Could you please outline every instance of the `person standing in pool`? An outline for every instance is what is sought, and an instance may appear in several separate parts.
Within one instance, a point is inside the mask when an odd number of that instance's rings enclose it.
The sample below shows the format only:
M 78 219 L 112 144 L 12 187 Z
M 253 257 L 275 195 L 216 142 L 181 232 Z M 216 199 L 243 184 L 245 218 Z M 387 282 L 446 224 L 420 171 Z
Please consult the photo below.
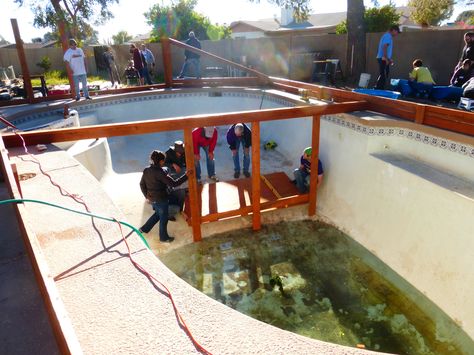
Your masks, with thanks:
M 201 181 L 200 149 L 202 148 L 206 156 L 206 161 L 207 167 L 208 177 L 215 182 L 218 182 L 219 180 L 215 173 L 214 149 L 215 149 L 217 141 L 217 128 L 210 126 L 212 127 L 202 127 L 194 129 L 192 133 L 193 143 L 193 147 L 195 158 L 195 166 L 198 183 L 202 182 Z
M 249 151 L 251 144 L 251 132 L 249 128 L 243 123 L 238 123 L 233 125 L 228 129 L 227 136 L 227 141 L 232 154 L 234 166 L 234 178 L 240 178 L 240 170 L 239 151 L 240 145 L 242 145 L 243 153 L 243 173 L 245 177 L 250 177 L 249 169 L 250 167 L 250 155 Z
M 302 155 L 300 159 L 300 167 L 294 170 L 295 183 L 297 188 L 300 193 L 306 193 L 309 188 L 311 168 L 311 161 L 312 147 L 308 147 L 304 149 L 304 150 Z M 317 187 L 319 188 L 322 182 L 324 173 L 322 163 L 318 158 L 318 168 Z
M 173 179 L 168 173 L 168 169 L 164 166 L 166 157 L 164 153 L 155 149 L 150 156 L 150 166 L 144 169 L 140 184 L 141 190 L 147 201 L 152 204 L 154 213 L 139 230 L 143 233 L 149 233 L 156 223 L 160 222 L 159 227 L 159 233 L 160 241 L 170 243 L 175 239 L 169 236 L 167 229 L 169 214 L 169 187 L 175 187 L 180 185 L 185 182 L 192 173 L 192 170 L 188 171 L 178 179 Z

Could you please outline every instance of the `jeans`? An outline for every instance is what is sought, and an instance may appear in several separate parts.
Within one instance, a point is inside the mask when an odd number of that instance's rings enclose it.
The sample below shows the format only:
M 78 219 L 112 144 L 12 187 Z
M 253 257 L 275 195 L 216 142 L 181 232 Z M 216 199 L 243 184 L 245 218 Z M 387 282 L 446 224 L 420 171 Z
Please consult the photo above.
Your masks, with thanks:
M 379 66 L 379 76 L 377 80 L 375 88 L 380 90 L 384 90 L 386 81 L 388 77 L 390 67 L 388 63 L 384 61 L 380 58 L 377 58 L 377 59 Z
M 108 66 L 108 71 L 110 80 L 112 84 L 113 87 L 114 85 L 116 80 L 120 85 L 120 77 L 118 73 L 117 68 L 115 64 L 114 64 L 110 66 Z
M 208 177 L 211 177 L 215 175 L 215 162 L 214 160 L 210 160 L 209 155 L 209 146 L 204 146 L 206 147 L 201 147 L 204 151 L 206 156 L 206 160 Z M 200 159 L 199 161 L 195 161 L 195 166 L 197 178 L 197 180 L 201 180 L 201 170 Z
M 194 66 L 197 79 L 201 77 L 200 68 L 200 58 L 188 58 L 190 59 L 185 59 L 182 69 L 179 75 L 179 77 L 184 77 L 186 74 L 190 65 Z
M 298 168 L 294 170 L 294 176 L 296 180 L 296 186 L 298 190 L 300 193 L 304 193 L 308 191 L 309 182 L 310 176 L 311 175 L 306 172 L 306 170 L 302 170 Z
M 76 98 L 80 98 L 79 83 L 80 82 L 82 83 L 82 87 L 83 93 L 85 97 L 89 97 L 89 94 L 87 84 L 87 78 L 86 74 L 81 74 L 83 75 L 73 75 L 74 86 L 76 94 Z
M 153 84 L 151 78 L 150 73 L 147 66 L 145 64 L 145 67 L 143 69 L 143 75 L 145 82 L 147 85 L 151 85 Z
M 141 228 L 142 232 L 149 233 L 156 223 L 160 222 L 159 227 L 159 236 L 161 241 L 165 241 L 169 239 L 169 234 L 168 236 L 167 228 L 169 213 L 169 203 L 166 199 L 166 201 L 154 202 L 152 204 L 153 209 L 155 212 L 146 222 Z
M 431 92 L 433 88 L 433 84 L 419 83 L 415 81 L 411 80 L 410 82 L 409 80 L 409 85 L 414 91 L 416 96 L 417 95 L 421 94 L 430 96 L 429 95 Z
M 236 142 L 236 153 L 237 154 L 233 155 L 234 169 L 235 172 L 240 172 L 239 149 L 241 144 L 244 150 L 243 155 L 243 171 L 245 172 L 249 172 L 250 162 L 250 154 L 245 154 L 245 148 L 244 143 L 241 139 L 237 139 Z

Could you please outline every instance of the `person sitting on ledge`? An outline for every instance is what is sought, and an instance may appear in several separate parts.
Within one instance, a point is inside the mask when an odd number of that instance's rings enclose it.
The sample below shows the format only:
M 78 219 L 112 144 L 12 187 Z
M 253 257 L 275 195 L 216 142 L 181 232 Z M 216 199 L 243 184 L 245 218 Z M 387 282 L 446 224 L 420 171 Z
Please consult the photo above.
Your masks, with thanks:
M 312 147 L 308 147 L 304 149 L 304 150 L 302 155 L 300 159 L 300 167 L 294 170 L 294 174 L 296 186 L 300 193 L 306 193 L 309 188 L 311 168 L 311 161 Z M 322 163 L 318 158 L 318 168 L 317 187 L 319 188 L 322 182 L 324 173 Z
M 469 59 L 465 59 L 462 64 L 462 66 L 457 69 L 453 75 L 453 76 L 450 81 L 451 86 L 461 87 L 469 80 L 472 74 L 471 62 Z
M 421 59 L 416 59 L 413 63 L 413 69 L 409 76 L 409 83 L 410 87 L 414 90 L 416 96 L 419 97 L 422 93 L 426 99 L 429 95 L 430 94 L 435 83 L 429 70 L 427 67 L 423 66 L 423 63 Z
M 474 100 L 474 77 L 473 77 L 468 80 L 463 86 L 464 91 L 463 92 L 463 97 L 465 97 Z
M 156 223 L 160 221 L 159 228 L 159 236 L 161 242 L 171 242 L 175 239 L 169 236 L 167 229 L 169 214 L 169 187 L 175 187 L 180 185 L 185 182 L 192 173 L 192 170 L 186 172 L 186 174 L 175 180 L 168 173 L 168 168 L 164 167 L 166 157 L 164 153 L 155 149 L 150 156 L 150 166 L 144 169 L 140 184 L 141 190 L 147 201 L 152 204 L 152 207 L 155 212 L 139 230 L 143 233 L 149 233 Z

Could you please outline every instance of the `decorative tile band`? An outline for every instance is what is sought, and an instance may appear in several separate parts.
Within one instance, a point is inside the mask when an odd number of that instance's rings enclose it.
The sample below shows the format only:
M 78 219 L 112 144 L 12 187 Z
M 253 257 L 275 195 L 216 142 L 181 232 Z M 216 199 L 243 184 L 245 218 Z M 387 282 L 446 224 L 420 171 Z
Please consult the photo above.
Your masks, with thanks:
M 449 140 L 410 129 L 398 127 L 370 127 L 362 125 L 334 116 L 322 116 L 322 119 L 331 123 L 354 130 L 360 133 L 372 136 L 392 136 L 403 137 L 431 145 L 436 147 L 454 152 L 474 158 L 474 146 Z
M 150 94 L 131 97 L 124 97 L 98 102 L 91 101 L 93 102 L 83 105 L 71 107 L 79 112 L 79 114 L 104 107 L 121 104 L 148 101 L 170 99 L 175 99 L 195 97 L 210 97 L 213 92 L 218 92 L 222 94 L 220 97 L 244 98 L 257 99 L 262 99 L 262 92 L 247 92 L 211 90 L 204 91 L 196 92 L 172 93 L 166 94 L 160 93 Z M 15 125 L 18 125 L 38 119 L 48 118 L 49 117 L 53 118 L 63 114 L 63 111 L 58 109 L 45 112 L 33 113 L 16 119 L 11 122 Z M 271 94 L 267 94 L 263 93 L 265 101 L 269 101 L 287 107 L 293 107 L 294 103 L 289 100 L 277 97 Z

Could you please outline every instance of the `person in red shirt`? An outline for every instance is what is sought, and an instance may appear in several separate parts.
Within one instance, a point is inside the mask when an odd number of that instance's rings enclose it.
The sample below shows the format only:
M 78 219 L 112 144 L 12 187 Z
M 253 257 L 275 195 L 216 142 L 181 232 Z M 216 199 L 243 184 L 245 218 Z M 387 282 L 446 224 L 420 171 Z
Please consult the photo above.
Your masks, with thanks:
M 195 166 L 197 179 L 200 184 L 201 178 L 200 153 L 200 149 L 202 148 L 206 156 L 207 170 L 209 178 L 217 183 L 219 180 L 215 173 L 214 150 L 216 146 L 217 140 L 217 129 L 214 127 L 202 127 L 198 128 L 195 128 L 192 133 L 193 141 L 193 146 L 195 158 Z

